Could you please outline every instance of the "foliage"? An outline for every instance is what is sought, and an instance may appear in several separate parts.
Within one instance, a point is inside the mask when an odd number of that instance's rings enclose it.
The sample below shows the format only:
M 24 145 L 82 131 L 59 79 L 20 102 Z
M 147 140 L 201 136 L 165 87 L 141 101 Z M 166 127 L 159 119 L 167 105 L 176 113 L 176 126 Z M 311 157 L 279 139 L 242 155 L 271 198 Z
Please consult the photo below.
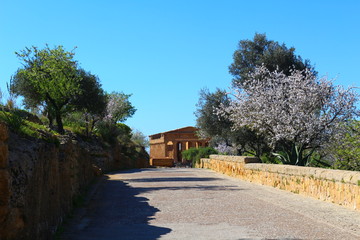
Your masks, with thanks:
M 8 89 L 8 91 L 10 94 L 6 102 L 6 106 L 2 105 L 2 102 L 4 95 L 0 88 L 0 120 L 1 120 L 7 124 L 13 131 L 18 132 L 19 132 L 21 128 L 24 123 L 24 121 L 22 117 L 22 111 L 15 108 L 15 97 L 9 90 L 9 85 L 7 85 Z
M 316 75 L 316 73 L 308 60 L 303 61 L 300 56 L 295 55 L 295 48 L 287 48 L 285 44 L 280 44 L 277 42 L 267 39 L 265 34 L 260 34 L 256 33 L 253 40 L 240 40 L 238 49 L 233 54 L 234 62 L 230 65 L 229 70 L 234 77 L 233 82 L 234 85 L 242 85 L 249 77 L 248 73 L 253 73 L 256 67 L 263 65 L 271 72 L 277 70 L 281 71 L 287 76 L 291 75 L 292 69 L 300 70 L 311 69 L 312 74 Z
M 79 111 L 74 111 L 66 114 L 63 118 L 63 124 L 65 129 L 73 132 L 78 134 L 88 136 L 86 126 L 87 126 L 84 113 Z
M 3 108 L 0 112 L 0 120 L 4 121 L 12 130 L 16 132 L 20 132 L 21 131 L 21 127 L 24 125 L 24 121 L 18 111 L 5 111 Z
M 206 89 L 202 89 L 200 92 L 200 96 L 195 114 L 197 118 L 197 126 L 200 130 L 199 133 L 202 138 L 211 138 L 210 144 L 224 153 L 237 155 L 255 153 L 256 156 L 260 156 L 263 152 L 268 150 L 268 147 L 264 140 L 264 137 L 247 127 L 237 129 L 233 129 L 233 124 L 226 113 L 223 115 L 216 115 L 215 112 L 220 106 L 225 107 L 230 106 L 231 100 L 226 91 L 218 89 L 213 93 L 211 93 Z
M 28 48 L 16 54 L 23 63 L 23 67 L 18 70 L 14 76 L 11 88 L 12 92 L 24 96 L 24 103 L 27 108 L 42 106 L 47 113 L 51 124 L 53 116 L 55 117 L 59 133 L 64 133 L 62 121 L 62 115 L 71 110 L 70 105 L 72 99 L 77 95 L 82 94 L 80 87 L 80 76 L 77 70 L 77 62 L 73 60 L 74 52 L 66 52 L 61 45 L 51 50 L 47 45 L 45 49 L 40 50 L 36 47 Z
M 338 169 L 360 171 L 360 121 L 356 120 L 352 120 L 342 126 L 342 132 L 334 142 L 331 147 L 331 151 L 335 159 L 334 168 Z
M 131 135 L 131 128 L 130 128 L 126 125 L 122 123 L 114 124 L 109 122 L 103 121 L 101 121 L 97 123 L 96 128 L 96 133 L 106 142 L 110 144 L 114 144 L 120 140 L 121 142 L 125 142 L 130 141 Z
M 194 160 L 199 151 L 199 148 L 195 148 L 193 147 L 186 150 L 184 150 L 180 153 L 182 154 L 182 158 L 188 161 L 190 161 Z
M 350 89 L 345 90 L 339 87 L 334 87 L 331 81 L 324 78 L 317 80 L 313 73 L 308 70 L 301 71 L 297 70 L 292 70 L 290 76 L 288 76 L 282 72 L 275 71 L 271 72 L 263 66 L 255 69 L 254 73 L 249 75 L 249 79 L 244 82 L 245 89 L 233 86 L 234 94 L 234 98 L 229 106 L 225 106 L 221 107 L 218 113 L 221 116 L 228 116 L 230 121 L 234 123 L 233 128 L 240 129 L 246 126 L 265 136 L 270 145 L 275 149 L 281 152 L 276 155 L 282 161 L 287 164 L 302 165 L 306 165 L 309 158 L 316 149 L 329 140 L 332 135 L 336 132 L 338 124 L 351 118 L 355 112 L 355 103 L 357 99 L 356 93 Z
M 56 137 L 56 133 L 47 129 L 44 125 L 30 121 L 25 119 L 24 115 L 27 114 L 22 110 L 16 110 L 8 111 L 3 109 L 3 111 L 0 111 L 0 121 L 7 123 L 11 130 L 23 136 L 27 137 L 31 137 L 45 140 L 45 141 L 58 144 L 59 142 Z
M 230 104 L 230 100 L 228 96 L 224 90 L 217 89 L 214 93 L 210 93 L 208 89 L 203 89 L 200 91 L 200 95 L 195 114 L 196 118 L 197 127 L 201 130 L 202 137 L 206 138 L 216 136 L 228 136 L 231 130 L 231 126 L 232 124 L 228 118 L 222 116 L 218 117 L 218 116 L 214 114 L 215 109 L 222 105 L 228 106 Z
M 270 152 L 265 152 L 258 158 L 260 159 L 262 163 L 273 164 L 282 164 L 282 162 L 269 151 Z
M 105 93 L 101 87 L 98 77 L 82 69 L 78 70 L 80 77 L 79 84 L 83 94 L 79 94 L 75 96 L 72 100 L 71 104 L 76 107 L 74 109 L 82 113 L 82 121 L 84 129 L 87 137 L 94 130 L 96 122 L 100 120 L 103 116 L 105 112 L 107 103 L 107 98 Z
M 134 108 L 129 100 L 130 95 L 122 93 L 113 92 L 107 95 L 107 103 L 104 115 L 104 118 L 96 123 L 96 131 L 103 139 L 105 141 L 111 144 L 113 144 L 120 138 L 123 142 L 130 141 L 131 135 L 131 129 L 124 124 L 119 122 L 124 121 L 135 113 L 136 109 Z
M 136 110 L 129 100 L 130 95 L 132 94 L 126 94 L 117 92 L 113 92 L 109 94 L 108 94 L 107 98 L 108 98 L 104 120 L 110 122 L 114 124 L 116 123 L 125 121 L 128 118 L 132 116 L 136 111 Z
M 149 146 L 149 141 L 148 137 L 143 134 L 143 133 L 138 130 L 133 130 L 132 132 L 131 139 L 134 143 L 145 148 L 148 148 Z
M 58 131 L 64 134 L 63 123 L 64 115 L 77 111 L 83 112 L 83 118 L 84 126 L 87 136 L 94 128 L 95 124 L 100 118 L 105 111 L 107 99 L 97 76 L 78 68 L 78 64 L 74 59 L 74 53 L 65 51 L 62 46 L 58 46 L 52 49 L 48 46 L 40 51 L 37 47 L 28 48 L 16 54 L 23 63 L 23 67 L 18 70 L 12 79 L 11 86 L 11 91 L 16 94 L 24 97 L 24 104 L 27 109 L 41 109 L 43 113 L 47 115 L 51 128 L 54 119 L 56 120 Z
M 198 148 L 191 148 L 187 150 L 185 150 L 181 152 L 183 159 L 190 161 L 191 161 L 193 166 L 195 166 L 196 163 L 199 163 L 200 159 L 203 158 L 208 158 L 211 154 L 215 154 L 219 153 L 213 148 L 209 147 L 202 147 Z
M 319 149 L 318 149 L 310 156 L 308 161 L 307 166 L 311 167 L 326 168 L 332 168 L 333 164 L 333 162 L 327 157 L 325 156 L 329 155 L 329 151 L 325 150 L 327 149 L 323 147 Z

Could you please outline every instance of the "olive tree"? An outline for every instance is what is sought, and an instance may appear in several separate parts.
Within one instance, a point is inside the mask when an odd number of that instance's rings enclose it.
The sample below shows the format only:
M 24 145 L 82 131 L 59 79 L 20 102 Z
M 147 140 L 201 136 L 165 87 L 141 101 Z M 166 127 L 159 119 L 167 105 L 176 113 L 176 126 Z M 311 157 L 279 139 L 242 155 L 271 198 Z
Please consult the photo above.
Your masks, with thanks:
M 65 51 L 62 46 L 58 46 L 52 49 L 47 46 L 40 50 L 36 47 L 28 48 L 16 54 L 22 62 L 23 66 L 16 73 L 13 77 L 11 89 L 15 94 L 23 96 L 24 98 L 25 107 L 29 108 L 33 107 L 42 106 L 48 112 L 48 116 L 51 124 L 53 115 L 56 121 L 59 133 L 64 133 L 62 118 L 63 114 L 72 109 L 68 106 L 74 97 L 82 93 L 79 82 L 81 77 L 78 73 L 77 67 L 77 63 L 73 58 L 75 53 Z
M 266 34 L 255 33 L 253 40 L 241 40 L 239 43 L 238 48 L 233 55 L 233 62 L 229 67 L 229 72 L 234 76 L 233 81 L 233 85 L 240 85 L 248 79 L 249 73 L 253 73 L 256 67 L 263 65 L 271 71 L 280 70 L 286 75 L 290 75 L 292 69 L 303 70 L 310 69 L 313 74 L 317 75 L 309 60 L 303 60 L 300 56 L 295 54 L 295 47 L 288 48 L 285 44 L 281 44 L 275 41 L 267 39 Z
M 88 136 L 90 132 L 94 130 L 96 123 L 104 117 L 105 112 L 107 104 L 107 96 L 104 90 L 102 89 L 99 78 L 95 75 L 82 69 L 78 70 L 80 77 L 79 85 L 82 92 L 82 94 L 75 95 L 70 104 L 74 107 L 74 110 L 80 112 L 82 125 L 85 126 L 86 134 Z
M 327 141 L 333 135 L 340 123 L 352 118 L 356 111 L 355 103 L 357 100 L 357 94 L 351 89 L 345 89 L 333 85 L 332 81 L 325 78 L 318 79 L 310 70 L 291 70 L 289 76 L 281 71 L 270 71 L 264 66 L 256 68 L 254 72 L 249 75 L 247 80 L 243 83 L 244 87 L 233 86 L 233 98 L 229 106 L 222 105 L 217 112 L 221 116 L 226 116 L 233 124 L 233 129 L 240 129 L 245 126 L 257 132 L 266 135 L 267 140 L 272 147 L 281 151 L 282 154 L 277 155 L 285 164 L 302 165 L 306 165 L 309 158 L 314 151 Z

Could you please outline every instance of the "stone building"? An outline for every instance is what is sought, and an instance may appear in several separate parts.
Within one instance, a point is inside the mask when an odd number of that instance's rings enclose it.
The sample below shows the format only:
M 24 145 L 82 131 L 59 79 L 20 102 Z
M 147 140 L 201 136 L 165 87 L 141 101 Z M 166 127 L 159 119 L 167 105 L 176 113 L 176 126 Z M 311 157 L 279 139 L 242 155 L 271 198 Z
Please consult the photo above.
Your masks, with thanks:
M 197 128 L 189 126 L 190 127 L 186 127 L 165 132 L 161 133 L 154 134 L 149 136 L 150 140 L 150 166 L 174 166 L 174 164 L 184 162 L 181 156 L 181 152 L 188 149 L 192 147 L 201 147 L 208 146 L 208 139 L 199 139 L 196 134 Z

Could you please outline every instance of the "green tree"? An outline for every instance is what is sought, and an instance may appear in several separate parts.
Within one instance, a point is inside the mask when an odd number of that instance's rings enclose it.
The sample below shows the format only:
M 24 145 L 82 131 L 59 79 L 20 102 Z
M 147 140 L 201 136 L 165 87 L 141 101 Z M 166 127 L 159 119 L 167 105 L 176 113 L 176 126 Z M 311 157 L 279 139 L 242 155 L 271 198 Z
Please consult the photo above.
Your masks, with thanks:
M 310 61 L 308 60 L 303 61 L 301 57 L 295 54 L 295 47 L 287 48 L 285 44 L 279 44 L 278 42 L 267 39 L 266 34 L 262 34 L 256 33 L 253 40 L 240 40 L 238 48 L 233 55 L 233 62 L 229 67 L 229 71 L 233 76 L 233 85 L 243 84 L 245 80 L 249 79 L 249 73 L 255 72 L 254 71 L 257 66 L 263 65 L 271 72 L 278 70 L 289 76 L 292 69 L 300 70 L 309 69 L 316 75 L 314 68 L 310 65 Z
M 14 76 L 12 82 L 11 90 L 15 93 L 24 97 L 24 103 L 27 108 L 42 106 L 47 113 L 51 124 L 52 120 L 53 115 L 56 121 L 59 133 L 64 133 L 62 118 L 63 114 L 72 110 L 71 103 L 74 97 L 83 93 L 80 87 L 81 76 L 77 68 L 77 63 L 74 59 L 74 53 L 65 51 L 62 46 L 58 46 L 52 49 L 47 46 L 43 49 L 39 50 L 37 47 L 27 48 L 16 54 L 24 66 L 18 70 Z
M 334 167 L 338 169 L 347 170 L 360 171 L 360 121 L 352 120 L 342 126 L 342 133 L 338 139 L 333 141 L 336 144 L 331 145 L 330 150 L 335 160 Z
M 83 117 L 83 121 L 85 125 L 86 133 L 87 135 L 94 130 L 95 125 L 97 121 L 101 119 L 105 113 L 106 108 L 107 104 L 107 98 L 106 94 L 102 88 L 98 77 L 82 69 L 79 69 L 78 72 L 80 76 L 79 84 L 82 94 L 75 95 L 71 102 L 71 104 L 76 110 L 81 112 Z
M 149 146 L 149 141 L 148 137 L 144 135 L 141 131 L 134 129 L 136 130 L 132 130 L 131 140 L 138 145 L 144 147 L 144 148 L 148 148 Z
M 219 152 L 224 153 L 228 151 L 232 152 L 227 154 L 235 154 L 239 155 L 246 154 L 253 154 L 256 156 L 260 157 L 264 151 L 268 151 L 269 149 L 268 145 L 267 145 L 263 136 L 255 133 L 256 132 L 246 127 L 240 128 L 242 129 L 233 130 L 233 123 L 229 120 L 229 116 L 223 115 L 217 115 L 216 112 L 220 107 L 228 107 L 230 104 L 230 98 L 226 91 L 219 89 L 212 93 L 207 89 L 201 89 L 200 94 L 199 101 L 197 105 L 197 109 L 195 113 L 197 126 L 200 130 L 201 137 L 206 138 L 211 138 L 211 145 L 215 147 Z
M 211 137 L 218 136 L 228 138 L 226 137 L 230 135 L 232 123 L 228 118 L 214 114 L 217 108 L 219 108 L 221 105 L 228 106 L 230 102 L 229 96 L 227 95 L 225 91 L 218 88 L 213 94 L 207 89 L 200 89 L 199 99 L 196 110 L 195 115 L 197 117 L 196 122 L 197 126 L 201 131 L 202 137 L 206 138 Z

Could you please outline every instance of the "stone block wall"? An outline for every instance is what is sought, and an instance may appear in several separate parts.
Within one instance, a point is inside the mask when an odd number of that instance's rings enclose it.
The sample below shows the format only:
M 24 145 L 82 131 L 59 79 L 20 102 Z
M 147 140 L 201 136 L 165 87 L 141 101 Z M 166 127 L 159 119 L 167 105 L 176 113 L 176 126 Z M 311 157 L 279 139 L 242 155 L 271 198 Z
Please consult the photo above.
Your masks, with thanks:
M 169 167 L 173 167 L 174 163 L 172 158 L 150 158 L 150 166 L 156 166 Z
M 247 181 L 270 186 L 295 193 L 316 198 L 320 200 L 331 202 L 353 209 L 360 210 L 360 172 L 354 171 L 347 171 L 295 166 L 272 164 L 263 164 L 257 159 L 253 157 L 231 156 L 211 155 L 209 159 L 201 159 L 197 167 L 210 169 L 234 177 Z
M 74 137 L 65 136 L 60 140 L 60 144 L 52 143 L 37 139 L 24 138 L 9 131 L 6 125 L 0 122 L 0 240 L 21 240 L 52 239 L 57 228 L 71 211 L 74 203 L 96 176 L 104 172 L 125 168 L 145 167 L 148 163 L 148 159 L 131 159 L 123 154 L 124 149 L 118 145 L 111 147 L 104 147 L 99 143 L 82 142 Z

